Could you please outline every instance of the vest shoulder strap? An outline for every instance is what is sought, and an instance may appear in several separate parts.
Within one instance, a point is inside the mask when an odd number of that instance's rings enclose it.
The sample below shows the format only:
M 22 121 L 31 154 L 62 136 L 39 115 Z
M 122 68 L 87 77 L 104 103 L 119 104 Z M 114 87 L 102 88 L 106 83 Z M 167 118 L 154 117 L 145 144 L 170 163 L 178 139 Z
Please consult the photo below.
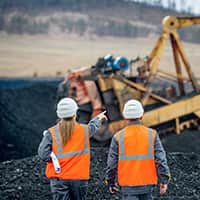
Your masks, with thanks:
M 59 158 L 63 158 L 70 157 L 78 155 L 85 154 L 89 153 L 89 148 L 88 133 L 88 129 L 85 125 L 83 128 L 84 128 L 84 148 L 85 149 L 71 152 L 62 152 L 62 145 L 59 131 L 58 126 L 59 125 L 55 126 L 54 126 L 52 130 L 55 132 L 55 139 L 57 144 L 58 152 L 56 156 Z

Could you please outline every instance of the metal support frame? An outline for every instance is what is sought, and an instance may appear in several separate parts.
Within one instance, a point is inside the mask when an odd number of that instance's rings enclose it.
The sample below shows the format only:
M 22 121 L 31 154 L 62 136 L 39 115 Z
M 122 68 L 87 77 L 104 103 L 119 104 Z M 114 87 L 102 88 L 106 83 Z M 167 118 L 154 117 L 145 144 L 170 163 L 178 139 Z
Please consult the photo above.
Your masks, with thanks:
M 184 51 L 184 49 L 179 37 L 177 30 L 178 29 L 183 27 L 187 27 L 191 26 L 195 24 L 200 24 L 200 17 L 179 18 L 174 16 L 168 16 L 163 19 L 163 32 L 159 38 L 147 61 L 149 74 L 146 86 L 146 90 L 144 93 L 142 100 L 143 105 L 147 105 L 146 104 L 153 90 L 151 85 L 159 71 L 158 66 L 159 68 L 160 60 L 167 42 L 168 38 L 170 38 L 172 49 L 173 51 L 174 61 L 176 69 L 176 79 L 177 79 L 181 95 L 185 95 L 183 77 L 181 67 L 181 59 L 184 66 L 188 75 L 189 79 L 191 82 L 195 92 L 200 92 L 200 89 L 197 80 L 191 70 L 191 66 L 190 65 L 187 57 Z

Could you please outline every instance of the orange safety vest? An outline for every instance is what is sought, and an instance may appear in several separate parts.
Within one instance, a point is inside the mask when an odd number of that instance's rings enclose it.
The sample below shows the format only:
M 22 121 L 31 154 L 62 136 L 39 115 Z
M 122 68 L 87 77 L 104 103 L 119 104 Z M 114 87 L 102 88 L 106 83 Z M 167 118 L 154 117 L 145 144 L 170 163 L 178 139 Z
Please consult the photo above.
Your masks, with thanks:
M 130 125 L 125 128 L 119 132 L 115 136 L 119 143 L 118 154 L 119 152 L 118 165 L 118 182 L 120 186 L 139 186 L 151 184 L 157 184 L 157 178 L 155 162 L 154 157 L 154 145 L 156 134 L 157 132 L 142 125 Z
M 89 179 L 90 169 L 90 144 L 89 137 L 88 126 L 84 125 L 81 125 L 77 123 L 75 126 L 71 137 L 65 146 L 62 145 L 62 138 L 57 125 L 49 129 L 50 132 L 52 136 L 53 141 L 52 146 L 52 150 L 55 154 L 58 159 L 61 168 L 61 172 L 60 173 L 56 173 L 52 162 L 47 162 L 46 171 L 46 176 L 49 178 L 59 178 L 69 180 L 87 180 Z

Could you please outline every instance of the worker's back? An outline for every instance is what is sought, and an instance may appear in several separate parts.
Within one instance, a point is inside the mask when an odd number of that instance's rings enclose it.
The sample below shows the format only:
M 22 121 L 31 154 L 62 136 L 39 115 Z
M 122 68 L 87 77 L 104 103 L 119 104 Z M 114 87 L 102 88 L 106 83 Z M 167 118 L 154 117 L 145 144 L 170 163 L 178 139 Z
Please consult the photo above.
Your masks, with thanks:
M 119 132 L 118 140 L 119 144 L 119 150 L 118 173 L 118 177 L 119 185 L 123 186 L 125 185 L 136 186 L 148 184 L 157 184 L 157 179 L 156 170 L 154 158 L 154 144 L 156 132 L 151 129 L 149 129 L 142 125 L 130 125 L 126 127 L 126 128 Z

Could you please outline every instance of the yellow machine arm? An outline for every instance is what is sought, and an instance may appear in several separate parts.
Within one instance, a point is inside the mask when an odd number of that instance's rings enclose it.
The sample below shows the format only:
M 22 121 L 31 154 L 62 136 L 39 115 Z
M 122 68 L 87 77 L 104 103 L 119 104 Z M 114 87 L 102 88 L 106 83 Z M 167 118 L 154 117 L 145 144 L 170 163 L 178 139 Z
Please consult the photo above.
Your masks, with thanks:
M 162 22 L 163 26 L 163 30 L 165 31 L 172 32 L 180 28 L 187 27 L 197 24 L 200 24 L 200 17 L 180 17 L 170 16 L 166 16 L 163 20 Z
M 183 81 L 184 79 L 182 74 L 180 58 L 185 66 L 186 71 L 195 91 L 198 92 L 200 91 L 197 81 L 193 74 L 191 70 L 191 67 L 188 60 L 178 34 L 177 29 L 183 28 L 184 27 L 188 27 L 196 24 L 200 24 L 200 17 L 182 17 L 168 16 L 164 18 L 162 22 L 163 26 L 163 31 L 156 44 L 156 45 L 150 54 L 147 63 L 149 74 L 148 80 L 147 83 L 147 91 L 144 95 L 142 101 L 145 106 L 151 93 L 151 83 L 154 79 L 156 75 L 159 70 L 158 69 L 160 62 L 161 57 L 163 53 L 164 48 L 169 37 L 171 42 L 173 53 L 176 70 L 178 83 L 181 95 L 184 95 L 184 90 Z

